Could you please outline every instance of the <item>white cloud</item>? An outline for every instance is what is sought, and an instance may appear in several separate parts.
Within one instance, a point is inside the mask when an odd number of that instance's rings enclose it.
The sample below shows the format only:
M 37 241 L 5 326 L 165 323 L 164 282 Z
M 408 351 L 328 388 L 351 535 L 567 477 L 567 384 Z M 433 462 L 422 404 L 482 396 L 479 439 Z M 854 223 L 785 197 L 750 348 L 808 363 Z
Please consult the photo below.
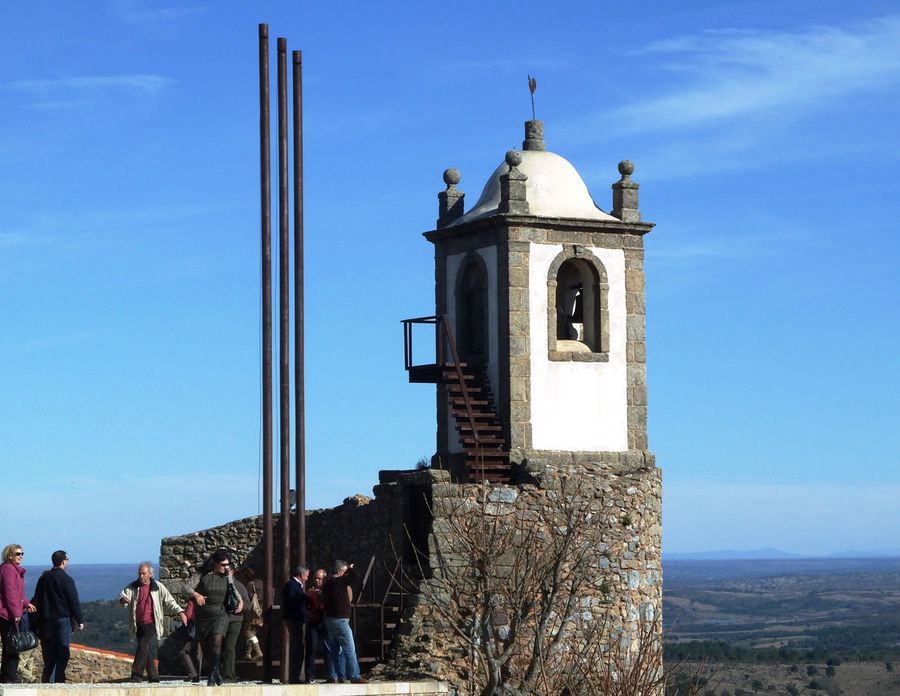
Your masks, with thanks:
M 101 92 L 126 92 L 154 96 L 160 93 L 171 84 L 171 79 L 156 75 L 136 74 L 134 75 L 113 75 L 68 77 L 11 81 L 2 83 L 3 88 L 34 95 L 67 93 L 75 95 L 85 95 Z M 66 104 L 66 99 L 48 103 Z
M 643 131 L 682 127 L 697 127 L 762 113 L 780 117 L 798 110 L 809 111 L 826 102 L 847 97 L 858 92 L 889 89 L 900 81 L 900 16 L 890 16 L 848 27 L 817 26 L 797 32 L 719 31 L 653 43 L 636 53 L 668 59 L 657 66 L 669 72 L 677 85 L 666 93 L 626 105 L 615 113 L 615 120 L 627 130 Z
M 856 157 L 889 157 L 897 144 L 890 122 L 899 116 L 895 94 L 900 82 L 900 15 L 840 26 L 814 26 L 794 31 L 711 31 L 656 42 L 632 53 L 636 75 L 653 75 L 635 83 L 634 97 L 585 120 L 570 124 L 565 133 L 573 142 L 609 141 L 628 149 L 627 156 L 640 164 L 640 181 L 704 176 L 763 167 L 774 169 L 783 163 L 840 160 Z

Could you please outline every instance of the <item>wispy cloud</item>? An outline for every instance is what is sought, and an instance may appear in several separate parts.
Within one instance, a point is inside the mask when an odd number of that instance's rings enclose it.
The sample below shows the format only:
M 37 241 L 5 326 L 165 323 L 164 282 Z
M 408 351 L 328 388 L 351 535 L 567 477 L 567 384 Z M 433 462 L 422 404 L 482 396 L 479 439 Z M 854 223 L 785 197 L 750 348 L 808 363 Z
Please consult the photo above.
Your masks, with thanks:
M 122 20 L 128 22 L 143 23 L 155 21 L 169 22 L 178 21 L 191 16 L 207 12 L 207 7 L 203 6 L 196 7 L 159 7 L 140 9 L 128 9 L 121 12 L 120 16 Z
M 796 162 L 879 155 L 896 143 L 884 143 L 890 134 L 868 135 L 873 123 L 887 122 L 898 105 L 894 96 L 900 82 L 900 14 L 841 26 L 812 26 L 794 31 L 722 30 L 677 37 L 647 45 L 632 52 L 636 73 L 659 76 L 638 85 L 637 96 L 613 108 L 571 124 L 566 134 L 572 141 L 614 140 L 629 147 L 628 156 L 638 161 L 647 177 L 666 180 Z M 869 110 L 857 105 L 879 98 L 886 115 L 873 121 Z
M 16 341 L 0 345 L 0 354 L 8 357 L 52 350 L 65 346 L 93 341 L 99 334 L 94 331 L 86 330 L 54 335 L 44 336 L 40 338 L 24 341 Z
M 11 81 L 0 84 L 2 88 L 35 95 L 68 93 L 78 95 L 112 92 L 126 92 L 154 96 L 162 92 L 172 82 L 168 78 L 156 75 L 138 74 L 134 75 L 115 75 L 68 77 Z
M 701 127 L 717 122 L 762 113 L 784 116 L 786 112 L 815 109 L 823 102 L 865 91 L 890 89 L 900 81 L 900 16 L 890 16 L 846 27 L 815 26 L 799 32 L 719 31 L 676 38 L 651 44 L 634 53 L 659 59 L 656 67 L 667 71 L 678 84 L 667 93 L 626 105 L 617 111 L 616 120 L 626 128 L 641 131 L 680 127 Z

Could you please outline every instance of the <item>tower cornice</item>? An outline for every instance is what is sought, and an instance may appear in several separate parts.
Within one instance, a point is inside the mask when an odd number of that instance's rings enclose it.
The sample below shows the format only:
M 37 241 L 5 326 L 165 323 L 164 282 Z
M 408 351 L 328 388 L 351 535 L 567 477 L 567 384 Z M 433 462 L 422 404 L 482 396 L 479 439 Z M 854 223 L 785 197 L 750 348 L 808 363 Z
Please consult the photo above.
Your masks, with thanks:
M 656 224 L 648 222 L 629 222 L 610 220 L 589 220 L 574 218 L 551 218 L 539 216 L 512 214 L 497 214 L 486 218 L 482 218 L 450 227 L 431 230 L 422 234 L 431 243 L 466 236 L 499 227 L 510 228 L 527 228 L 547 230 L 564 230 L 570 232 L 605 233 L 642 236 L 650 232 Z

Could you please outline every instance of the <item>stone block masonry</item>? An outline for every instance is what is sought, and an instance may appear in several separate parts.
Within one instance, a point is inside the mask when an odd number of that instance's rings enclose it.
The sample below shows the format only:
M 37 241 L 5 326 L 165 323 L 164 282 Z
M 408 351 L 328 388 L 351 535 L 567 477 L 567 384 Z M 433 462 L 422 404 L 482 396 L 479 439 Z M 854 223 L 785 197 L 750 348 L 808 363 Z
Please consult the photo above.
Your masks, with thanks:
M 472 655 L 461 649 L 446 618 L 434 605 L 442 564 L 466 564 L 466 557 L 448 558 L 446 554 L 460 528 L 452 518 L 464 498 L 468 515 L 519 513 L 523 519 L 550 519 L 550 513 L 560 506 L 560 497 L 575 499 L 588 520 L 597 549 L 591 561 L 591 582 L 581 589 L 580 606 L 600 608 L 607 635 L 617 641 L 632 641 L 648 623 L 661 617 L 662 580 L 661 551 L 661 474 L 649 452 L 634 451 L 618 453 L 579 453 L 545 452 L 520 470 L 520 483 L 506 485 L 452 484 L 448 473 L 439 470 L 383 471 L 373 499 L 359 495 L 348 498 L 339 507 L 307 512 L 308 551 L 313 567 L 340 558 L 355 562 L 363 573 L 368 560 L 374 555 L 373 582 L 383 594 L 399 560 L 406 589 L 415 591 L 406 600 L 405 611 L 387 660 L 370 673 L 378 679 L 437 679 L 464 688 L 473 671 Z M 233 549 L 239 560 L 259 569 L 262 537 L 261 517 L 252 517 L 197 532 L 162 540 L 160 578 L 171 586 L 185 580 L 214 549 L 224 546 Z M 540 548 L 503 550 L 507 554 L 526 553 L 539 556 Z M 275 550 L 281 549 L 276 518 Z

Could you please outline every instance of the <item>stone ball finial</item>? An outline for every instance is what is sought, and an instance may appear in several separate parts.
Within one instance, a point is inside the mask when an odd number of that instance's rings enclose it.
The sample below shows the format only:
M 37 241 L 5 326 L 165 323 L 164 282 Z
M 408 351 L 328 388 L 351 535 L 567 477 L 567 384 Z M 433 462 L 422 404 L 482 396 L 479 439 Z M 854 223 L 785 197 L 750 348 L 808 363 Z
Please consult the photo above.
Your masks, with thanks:
M 507 164 L 511 169 L 518 166 L 522 161 L 522 157 L 521 153 L 515 150 L 510 150 L 506 152 L 505 160 Z
M 634 173 L 634 164 L 629 160 L 624 160 L 618 163 L 618 171 L 623 177 L 627 177 Z
M 448 186 L 454 186 L 461 181 L 461 175 L 459 170 L 455 168 L 449 168 L 444 171 L 443 176 L 443 180 Z

